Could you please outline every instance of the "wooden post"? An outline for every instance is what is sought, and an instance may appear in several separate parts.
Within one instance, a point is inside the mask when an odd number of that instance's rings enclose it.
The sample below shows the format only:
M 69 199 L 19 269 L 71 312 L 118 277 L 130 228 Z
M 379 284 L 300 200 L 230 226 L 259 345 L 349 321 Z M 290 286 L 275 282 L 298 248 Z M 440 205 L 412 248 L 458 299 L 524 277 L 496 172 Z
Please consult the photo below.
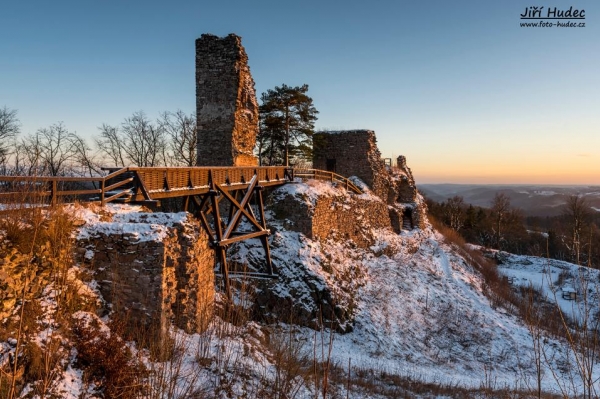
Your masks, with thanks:
M 105 194 L 106 178 L 103 178 L 101 181 L 101 191 L 100 196 L 101 204 L 102 208 L 105 204 Z
M 257 186 L 255 192 L 258 202 L 258 206 L 260 218 L 260 222 L 263 228 L 263 229 L 267 230 L 266 222 L 265 218 L 264 205 L 262 195 L 262 191 L 263 187 Z M 273 276 L 274 272 L 270 253 L 270 249 L 268 239 L 268 235 L 260 236 L 262 246 L 263 246 L 265 253 L 266 260 L 268 273 Z
M 215 235 L 213 244 L 217 255 L 217 258 L 220 263 L 225 286 L 226 295 L 230 302 L 232 298 L 226 256 L 226 248 L 220 244 L 223 239 L 223 232 L 217 195 L 218 196 L 217 186 L 212 179 L 212 171 L 209 171 L 209 178 L 211 189 L 210 197 L 212 208 L 215 231 Z
M 183 210 L 186 212 L 190 211 L 189 210 L 189 208 L 190 196 L 188 195 L 184 197 L 184 203 Z
M 51 191 L 51 203 L 54 207 L 57 203 L 57 180 L 52 180 Z

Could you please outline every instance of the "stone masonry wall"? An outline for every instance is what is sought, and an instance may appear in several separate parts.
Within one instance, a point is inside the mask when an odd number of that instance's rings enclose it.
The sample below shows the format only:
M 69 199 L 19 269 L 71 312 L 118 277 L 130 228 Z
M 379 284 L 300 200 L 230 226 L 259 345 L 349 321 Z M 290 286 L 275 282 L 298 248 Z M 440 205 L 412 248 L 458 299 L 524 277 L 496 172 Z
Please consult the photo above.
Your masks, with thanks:
M 207 234 L 194 222 L 175 220 L 167 226 L 156 225 L 150 216 L 146 223 L 144 237 L 137 233 L 145 221 L 139 219 L 114 223 L 98 223 L 89 227 L 83 236 L 78 239 L 78 259 L 92 269 L 100 292 L 111 309 L 129 320 L 131 325 L 140 325 L 164 330 L 171 322 L 190 333 L 205 330 L 211 318 L 214 298 L 214 254 L 209 247 Z M 135 223 L 138 228 L 129 228 Z M 149 214 L 157 217 L 162 214 Z
M 204 33 L 196 42 L 196 81 L 198 166 L 252 166 L 258 164 L 257 158 L 253 155 L 258 129 L 258 107 L 253 81 L 248 64 L 248 58 L 239 36 L 231 34 L 223 38 Z
M 335 160 L 334 172 L 346 177 L 357 176 L 370 187 L 372 191 L 382 199 L 387 200 L 389 188 L 389 182 L 386 178 L 386 169 L 377 146 L 375 132 L 368 130 L 351 130 L 349 131 L 341 131 L 319 132 L 314 134 L 313 167 L 317 169 L 328 170 L 328 160 Z
M 407 228 L 425 228 L 425 211 L 418 197 L 418 193 L 412 173 L 408 167 L 404 156 L 398 156 L 396 168 L 386 167 L 377 147 L 375 133 L 370 130 L 352 130 L 344 131 L 318 132 L 314 136 L 313 167 L 317 169 L 330 170 L 345 177 L 356 176 L 362 180 L 381 200 L 390 205 L 389 216 L 393 230 L 397 232 Z
M 364 198 L 342 194 L 335 196 L 319 195 L 314 204 L 310 204 L 292 195 L 287 195 L 279 199 L 270 206 L 277 218 L 285 219 L 285 227 L 290 230 L 301 232 L 309 238 L 324 239 L 334 237 L 338 239 L 351 240 L 359 247 L 367 248 L 373 245 L 375 240 L 371 233 L 371 229 L 390 228 L 391 222 L 388 207 L 384 202 L 372 196 Z

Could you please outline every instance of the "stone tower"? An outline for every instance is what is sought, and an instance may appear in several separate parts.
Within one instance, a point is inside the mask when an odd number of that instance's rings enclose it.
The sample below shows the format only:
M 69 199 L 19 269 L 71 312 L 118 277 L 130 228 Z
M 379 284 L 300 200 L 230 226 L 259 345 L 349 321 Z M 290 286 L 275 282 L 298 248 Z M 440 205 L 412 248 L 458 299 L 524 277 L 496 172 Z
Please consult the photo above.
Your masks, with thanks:
M 252 77 L 247 63 L 248 58 L 239 36 L 232 34 L 222 38 L 209 34 L 203 34 L 196 42 L 196 85 L 197 117 L 197 149 L 199 166 L 251 166 L 258 165 L 257 158 L 253 155 L 258 129 L 258 106 Z
M 313 167 L 334 172 L 343 176 L 357 176 L 370 187 L 373 192 L 385 200 L 389 189 L 389 184 L 385 164 L 381 158 L 381 154 L 377 146 L 375 132 L 370 130 L 349 130 L 345 131 L 324 131 L 313 134 Z

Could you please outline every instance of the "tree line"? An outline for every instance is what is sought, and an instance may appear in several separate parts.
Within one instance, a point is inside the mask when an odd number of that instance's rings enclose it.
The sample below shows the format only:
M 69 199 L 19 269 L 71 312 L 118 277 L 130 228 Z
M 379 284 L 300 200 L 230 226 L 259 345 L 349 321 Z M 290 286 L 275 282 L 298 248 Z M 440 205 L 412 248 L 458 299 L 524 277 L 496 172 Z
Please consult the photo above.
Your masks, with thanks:
M 102 124 L 90 143 L 80 135 L 68 129 L 62 121 L 22 136 L 17 111 L 4 106 L 0 111 L 0 175 L 77 176 L 98 175 L 103 167 L 139 166 L 144 167 L 171 166 L 193 166 L 197 165 L 196 115 L 181 111 L 161 113 L 155 121 L 149 118 L 144 111 L 136 111 L 119 125 Z M 259 110 L 259 131 L 256 149 L 260 165 L 291 165 L 310 161 L 312 157 L 312 137 L 318 112 L 314 106 L 312 98 L 307 95 L 308 85 L 293 87 L 284 84 L 262 94 Z
M 430 199 L 426 199 L 429 214 L 458 233 L 468 242 L 474 244 L 518 254 L 548 257 L 590 267 L 600 268 L 600 212 L 594 212 L 585 197 L 574 195 L 566 198 L 560 215 L 551 217 L 525 217 L 521 210 L 511 206 L 509 197 L 503 193 L 496 193 L 488 208 L 466 204 L 461 196 L 455 196 L 440 203 Z
M 196 164 L 196 118 L 181 111 L 161 113 L 158 119 L 153 121 L 142 111 L 135 112 L 119 125 L 102 124 L 97 135 L 93 137 L 94 150 L 85 138 L 75 132 L 69 130 L 63 122 L 59 122 L 26 135 L 21 135 L 17 111 L 4 106 L 0 111 L 0 173 L 5 175 L 46 176 L 89 176 L 98 175 L 101 171 L 101 167 L 122 166 L 192 166 Z

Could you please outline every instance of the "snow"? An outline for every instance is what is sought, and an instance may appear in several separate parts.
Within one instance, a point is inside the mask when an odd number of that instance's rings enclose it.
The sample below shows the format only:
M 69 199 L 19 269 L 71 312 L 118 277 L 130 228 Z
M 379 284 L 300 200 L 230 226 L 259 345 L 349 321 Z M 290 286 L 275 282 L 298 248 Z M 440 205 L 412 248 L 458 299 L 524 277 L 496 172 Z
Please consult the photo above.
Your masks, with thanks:
M 62 394 L 61 397 L 65 399 L 75 399 L 80 398 L 83 393 L 81 388 L 84 386 L 83 379 L 83 374 L 82 370 L 73 368 L 73 364 L 69 364 L 67 368 L 64 372 L 62 378 L 58 382 L 56 390 Z
M 356 314 L 352 332 L 342 335 L 334 333 L 332 358 L 338 365 L 350 362 L 358 368 L 383 370 L 425 381 L 477 387 L 491 378 L 500 386 L 523 388 L 533 387 L 535 377 L 532 359 L 532 338 L 527 326 L 507 309 L 493 306 L 484 294 L 484 282 L 478 272 L 436 233 L 430 230 L 416 230 L 398 235 L 388 230 L 377 231 L 378 242 L 366 251 L 335 240 L 314 241 L 296 232 L 287 231 L 276 220 L 270 220 L 277 232 L 273 238 L 272 258 L 282 274 L 275 288 L 283 297 L 292 293 L 300 304 L 310 301 L 311 290 L 320 290 L 325 284 L 340 295 L 346 288 L 337 276 L 354 273 L 349 288 L 356 289 Z M 543 288 L 549 301 L 557 301 L 567 316 L 576 317 L 580 314 L 573 302 L 562 298 L 555 285 L 544 283 L 544 259 L 530 257 L 520 268 L 516 262 L 501 266 L 500 271 L 518 279 L 520 285 L 531 282 Z M 320 195 L 332 195 L 327 188 L 316 185 L 293 190 L 312 203 Z M 546 342 L 557 359 L 566 359 L 570 356 L 559 342 L 549 338 Z M 545 390 L 559 391 L 559 387 L 547 365 L 542 381 Z M 555 275 L 561 270 L 582 271 L 574 265 L 552 261 Z M 300 328 L 299 338 L 310 342 L 315 331 Z M 239 256 L 243 258 L 252 252 L 252 247 L 243 245 Z M 586 272 L 590 281 L 599 281 L 596 272 Z M 576 279 L 567 277 L 567 282 L 574 285 Z M 323 268 L 328 258 L 330 270 Z M 281 190 L 289 193 L 290 186 Z M 586 288 L 596 289 L 589 283 Z M 307 286 L 302 279 L 309 281 Z
M 314 292 L 329 288 L 340 303 L 354 302 L 354 320 L 351 333 L 341 334 L 327 330 L 318 331 L 282 323 L 267 327 L 251 321 L 237 327 L 215 317 L 206 333 L 192 335 L 173 330 L 181 345 L 180 360 L 185 378 L 175 380 L 181 390 L 188 384 L 200 387 L 229 383 L 233 397 L 252 396 L 252 387 L 274 379 L 276 374 L 273 348 L 265 346 L 268 337 L 288 337 L 312 356 L 322 357 L 332 343 L 331 361 L 339 365 L 351 364 L 354 370 L 372 370 L 400 375 L 421 381 L 472 387 L 479 387 L 492 379 L 497 387 L 528 388 L 534 387 L 535 373 L 532 357 L 532 338 L 527 326 L 507 309 L 493 305 L 484 293 L 487 289 L 479 273 L 444 238 L 429 227 L 396 234 L 388 229 L 372 230 L 377 242 L 369 248 L 362 249 L 334 237 L 319 242 L 287 229 L 267 211 L 268 221 L 274 232 L 271 238 L 271 255 L 280 275 L 271 288 L 282 297 L 294 297 L 297 304 L 309 309 Z M 583 298 L 587 296 L 598 312 L 598 271 L 558 261 L 526 256 L 498 253 L 500 273 L 511 278 L 515 287 L 532 285 L 539 288 L 550 302 L 557 303 L 565 314 L 575 319 L 583 316 Z M 79 239 L 102 233 L 123 233 L 141 240 L 161 240 L 168 225 L 187 222 L 187 214 L 144 213 L 141 207 L 112 204 L 102 209 L 76 206 L 72 209 L 83 223 L 78 234 Z M 273 195 L 274 200 L 290 194 L 312 206 L 320 196 L 343 197 L 348 194 L 326 182 L 309 181 L 283 185 Z M 59 384 L 63 397 L 75 398 L 85 394 L 81 371 L 72 362 L 76 354 L 72 353 Z M 236 247 L 236 261 L 247 261 L 262 254 L 261 245 L 247 240 Z M 55 302 L 52 291 L 47 291 L 43 305 L 48 314 L 47 326 L 37 337 L 40 343 L 53 333 L 51 315 Z M 556 391 L 560 389 L 547 364 L 542 381 L 545 390 Z M 560 342 L 548 337 L 547 342 L 557 360 L 569 358 Z M 315 397 L 315 392 L 299 379 L 294 384 L 298 398 Z M 0 365 L 14 349 L 7 343 L 0 343 Z M 150 370 L 167 370 L 169 365 L 150 361 L 146 356 L 145 361 Z M 92 296 L 97 295 L 93 281 L 80 289 L 82 294 Z M 578 301 L 564 299 L 561 294 L 564 289 L 578 292 Z M 87 322 L 96 316 L 80 311 L 72 317 Z M 381 201 L 366 190 L 360 197 L 368 200 Z M 235 370 L 243 370 L 247 381 L 235 374 Z M 76 280 L 77 271 L 74 267 L 69 278 Z
M 103 210 L 103 214 L 96 213 L 93 208 L 79 208 L 75 209 L 77 217 L 83 221 L 84 225 L 79 231 L 77 238 L 79 240 L 84 239 L 102 234 L 107 235 L 117 234 L 126 235 L 138 241 L 159 241 L 165 238 L 169 227 L 187 222 L 188 215 L 184 212 L 174 213 L 154 213 L 142 212 L 142 207 L 134 206 L 133 207 L 120 204 L 109 204 Z M 109 221 L 103 221 L 103 219 L 109 219 Z M 86 253 L 86 256 L 94 255 Z
M 356 314 L 352 332 L 344 335 L 335 334 L 332 359 L 340 365 L 350 362 L 358 368 L 377 368 L 409 377 L 419 376 L 420 380 L 464 385 L 473 387 L 479 386 L 491 368 L 496 373 L 498 382 L 512 386 L 521 378 L 516 372 L 523 367 L 521 357 L 529 349 L 528 330 L 512 316 L 494 310 L 483 293 L 481 277 L 443 241 L 442 237 L 430 231 L 415 230 L 398 235 L 389 230 L 376 230 L 377 243 L 367 250 L 355 248 L 337 240 L 315 241 L 295 232 L 287 231 L 274 220 L 270 220 L 277 232 L 273 238 L 271 254 L 281 276 L 274 289 L 283 297 L 293 295 L 299 304 L 307 307 L 313 291 L 329 286 L 343 300 L 343 292 L 355 290 Z M 319 195 L 333 195 L 322 181 L 315 185 L 290 188 L 277 189 L 289 194 L 291 190 L 312 203 Z M 314 331 L 301 328 L 301 339 L 311 342 Z M 244 244 L 239 255 L 243 259 L 253 249 Z M 338 276 L 351 275 L 349 281 L 343 282 Z M 330 266 L 327 272 L 323 266 L 326 262 Z
M 591 310 L 594 315 L 600 310 L 600 306 L 598 302 L 600 290 L 600 272 L 596 269 L 578 266 L 567 262 L 537 257 L 502 253 L 502 263 L 499 267 L 499 271 L 505 276 L 512 277 L 515 285 L 526 287 L 531 286 L 542 291 L 549 302 L 558 304 L 565 315 L 574 320 L 581 320 L 586 311 Z M 580 300 L 563 299 L 562 290 L 575 291 Z M 588 309 L 589 305 L 593 308 Z
M 308 180 L 304 182 L 301 179 L 297 178 L 293 183 L 285 185 L 277 189 L 274 199 L 275 201 L 279 198 L 285 197 L 287 195 L 294 196 L 292 197 L 300 198 L 309 205 L 313 207 L 315 206 L 317 198 L 322 197 L 339 197 L 342 195 L 339 189 L 335 188 L 333 185 L 327 182 L 316 180 Z

